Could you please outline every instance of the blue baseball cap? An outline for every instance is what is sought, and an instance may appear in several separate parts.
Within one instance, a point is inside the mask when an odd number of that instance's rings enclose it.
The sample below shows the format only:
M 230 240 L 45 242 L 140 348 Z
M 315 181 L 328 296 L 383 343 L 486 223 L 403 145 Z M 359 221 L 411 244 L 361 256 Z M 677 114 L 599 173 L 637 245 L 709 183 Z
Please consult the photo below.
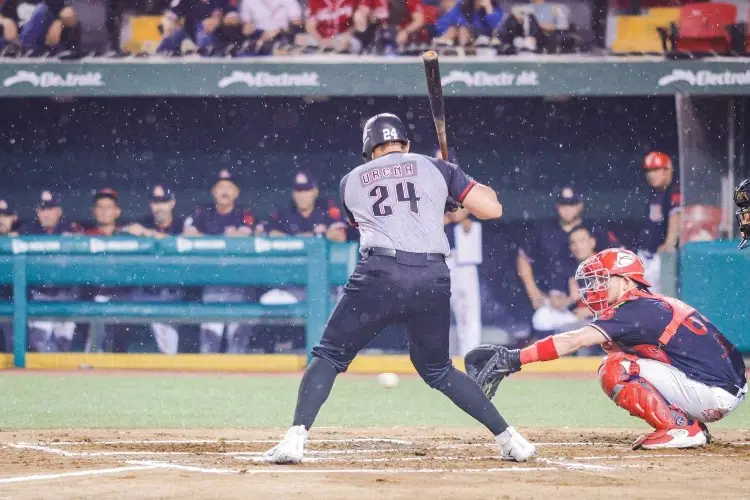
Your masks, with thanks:
M 219 171 L 215 180 L 214 185 L 215 185 L 222 181 L 227 181 L 232 182 L 235 186 L 239 187 L 237 180 L 232 171 L 228 169 L 224 168 Z
M 578 204 L 583 202 L 583 198 L 579 192 L 575 190 L 572 186 L 564 186 L 560 191 L 556 203 L 562 205 L 573 205 Z
M 308 191 L 316 188 L 317 186 L 315 179 L 306 171 L 298 171 L 295 176 L 293 184 L 293 190 L 298 191 Z
M 61 200 L 58 194 L 50 190 L 45 190 L 41 192 L 39 200 L 37 203 L 37 208 L 43 209 L 48 208 L 52 208 L 61 206 Z
M 150 193 L 150 201 L 156 203 L 160 203 L 167 202 L 175 200 L 175 194 L 171 188 L 163 184 L 156 184 L 152 189 Z
M 11 216 L 17 215 L 15 208 L 11 203 L 4 199 L 0 199 L 0 215 Z

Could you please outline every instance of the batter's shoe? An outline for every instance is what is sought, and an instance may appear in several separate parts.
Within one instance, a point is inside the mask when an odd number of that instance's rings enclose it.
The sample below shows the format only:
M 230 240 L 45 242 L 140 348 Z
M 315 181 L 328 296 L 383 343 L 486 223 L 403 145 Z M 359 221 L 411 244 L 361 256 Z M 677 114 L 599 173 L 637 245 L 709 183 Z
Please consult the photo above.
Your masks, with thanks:
M 277 445 L 266 452 L 263 458 L 265 462 L 279 464 L 297 464 L 301 462 L 303 458 L 304 449 L 308 436 L 308 432 L 304 426 L 300 425 L 289 428 L 283 440 Z
M 694 421 L 691 425 L 669 429 L 658 430 L 640 437 L 633 445 L 633 450 L 646 449 L 691 448 L 705 445 L 710 442 L 710 435 L 706 427 L 702 423 Z
M 500 447 L 501 451 L 501 459 L 506 460 L 520 462 L 524 462 L 536 455 L 536 448 L 522 436 L 512 427 L 508 427 L 503 433 L 495 437 L 496 441 Z

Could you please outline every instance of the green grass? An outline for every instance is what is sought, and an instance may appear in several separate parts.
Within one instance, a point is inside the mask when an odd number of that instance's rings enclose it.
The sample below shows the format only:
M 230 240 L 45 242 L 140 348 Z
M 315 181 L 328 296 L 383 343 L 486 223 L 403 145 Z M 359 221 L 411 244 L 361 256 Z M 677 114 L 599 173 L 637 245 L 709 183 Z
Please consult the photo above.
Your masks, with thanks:
M 0 429 L 39 428 L 225 428 L 284 427 L 290 424 L 299 378 L 291 376 L 180 375 L 170 374 L 49 374 L 29 373 L 0 376 Z M 338 380 L 315 425 L 336 426 L 417 426 L 464 427 L 476 425 L 441 394 L 414 377 L 404 377 L 397 389 L 387 390 L 378 387 L 374 377 L 343 377 Z M 504 382 L 494 401 L 511 424 L 521 426 L 568 427 L 643 427 L 640 422 L 612 404 L 601 391 L 596 380 L 550 379 L 510 379 Z M 730 428 L 750 428 L 750 405 L 745 404 L 725 420 L 714 425 Z

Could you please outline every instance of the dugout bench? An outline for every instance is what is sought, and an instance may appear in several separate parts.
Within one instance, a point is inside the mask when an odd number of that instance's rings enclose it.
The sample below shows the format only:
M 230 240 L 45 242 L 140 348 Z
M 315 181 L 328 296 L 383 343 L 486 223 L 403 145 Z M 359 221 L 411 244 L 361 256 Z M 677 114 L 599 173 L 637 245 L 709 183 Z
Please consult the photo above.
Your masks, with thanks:
M 309 237 L 277 238 L 170 237 L 162 239 L 127 237 L 40 236 L 36 237 L 0 237 L 0 285 L 12 285 L 12 301 L 0 301 L 0 317 L 12 318 L 14 335 L 14 367 L 25 368 L 28 319 L 65 319 L 76 321 L 106 320 L 141 322 L 153 320 L 188 323 L 212 321 L 238 321 L 286 318 L 304 318 L 307 350 L 319 341 L 330 311 L 329 287 L 345 284 L 357 261 L 358 245 L 351 243 L 329 243 L 326 239 Z M 267 306 L 255 303 L 195 303 L 113 302 L 103 303 L 79 301 L 69 302 L 40 302 L 28 300 L 28 287 L 37 285 L 104 285 L 130 287 L 158 285 L 187 286 L 303 286 L 307 288 L 307 300 L 296 304 Z

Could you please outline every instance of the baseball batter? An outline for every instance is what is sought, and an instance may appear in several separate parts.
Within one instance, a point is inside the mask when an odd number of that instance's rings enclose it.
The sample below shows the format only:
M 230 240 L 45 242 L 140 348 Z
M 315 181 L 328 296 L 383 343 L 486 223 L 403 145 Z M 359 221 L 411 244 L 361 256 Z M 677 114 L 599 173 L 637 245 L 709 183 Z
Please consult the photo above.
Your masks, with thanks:
M 747 383 L 742 355 L 705 316 L 679 300 L 650 292 L 650 284 L 644 276 L 644 263 L 631 251 L 620 249 L 607 249 L 581 263 L 576 273 L 581 298 L 596 316 L 589 326 L 545 338 L 522 350 L 509 350 L 500 346 L 481 346 L 466 356 L 467 371 L 492 395 L 503 377 L 520 370 L 523 364 L 554 359 L 582 348 L 599 344 L 608 352 L 599 369 L 600 384 L 605 393 L 619 406 L 652 426 L 656 430 L 641 437 L 633 444 L 633 449 L 687 448 L 704 445 L 711 441 L 705 423 L 718 421 L 733 412 L 744 399 L 747 392 Z
M 450 295 L 451 279 L 445 259 L 450 251 L 443 227 L 445 209 L 455 210 L 458 202 L 480 219 L 499 218 L 503 212 L 494 190 L 472 180 L 456 165 L 419 154 L 410 153 L 406 127 L 396 115 L 380 114 L 368 119 L 363 132 L 363 155 L 366 161 L 344 177 L 340 184 L 341 202 L 350 222 L 359 227 L 361 258 L 326 326 L 321 343 L 312 349 L 313 358 L 305 371 L 299 390 L 293 425 L 280 443 L 265 454 L 266 461 L 280 464 L 299 463 L 302 459 L 308 432 L 332 388 L 337 374 L 344 372 L 360 350 L 382 330 L 392 324 L 405 324 L 409 339 L 410 357 L 418 373 L 428 385 L 442 392 L 460 408 L 487 427 L 495 437 L 504 460 L 528 461 L 536 449 L 505 421 L 477 383 L 453 367 L 449 353 Z

